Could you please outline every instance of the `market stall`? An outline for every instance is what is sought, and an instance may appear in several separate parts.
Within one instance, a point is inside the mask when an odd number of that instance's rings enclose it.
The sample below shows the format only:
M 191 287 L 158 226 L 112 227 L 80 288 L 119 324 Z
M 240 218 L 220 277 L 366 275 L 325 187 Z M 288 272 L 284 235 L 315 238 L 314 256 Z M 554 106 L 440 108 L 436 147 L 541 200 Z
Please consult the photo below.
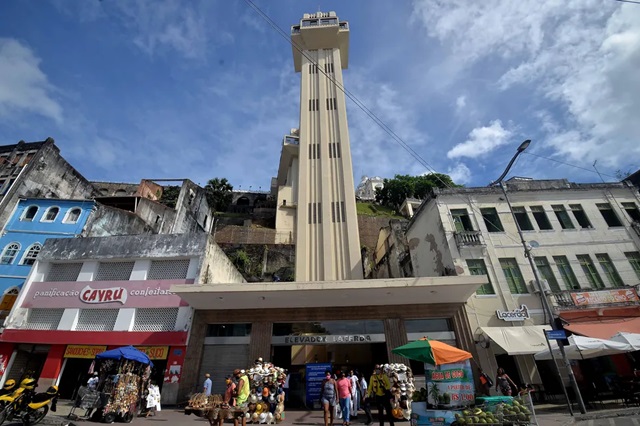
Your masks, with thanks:
M 96 410 L 90 419 L 106 423 L 117 421 L 128 423 L 134 419 L 140 406 L 141 397 L 148 384 L 151 371 L 152 363 L 147 355 L 131 346 L 127 346 L 100 353 L 96 357 L 95 371 L 99 372 L 99 381 L 97 387 L 99 398 L 96 404 Z
M 254 365 L 242 371 L 249 380 L 250 388 L 250 393 L 247 403 L 239 406 L 230 405 L 225 403 L 221 395 L 213 395 L 207 396 L 201 393 L 192 394 L 184 414 L 194 414 L 198 416 L 205 416 L 212 420 L 217 420 L 221 417 L 226 419 L 242 415 L 246 417 L 249 423 L 271 424 L 282 421 L 285 417 L 284 408 L 284 391 L 283 387 L 286 376 L 285 370 L 268 362 L 257 361 Z
M 492 424 L 497 425 L 516 424 L 521 425 L 530 424 L 530 412 L 523 401 L 509 397 L 497 397 L 500 399 L 480 398 L 476 399 L 474 381 L 471 363 L 472 355 L 468 352 L 459 349 L 439 341 L 424 338 L 391 350 L 396 354 L 425 363 L 425 375 L 426 387 L 414 392 L 411 419 L 412 426 L 481 425 Z

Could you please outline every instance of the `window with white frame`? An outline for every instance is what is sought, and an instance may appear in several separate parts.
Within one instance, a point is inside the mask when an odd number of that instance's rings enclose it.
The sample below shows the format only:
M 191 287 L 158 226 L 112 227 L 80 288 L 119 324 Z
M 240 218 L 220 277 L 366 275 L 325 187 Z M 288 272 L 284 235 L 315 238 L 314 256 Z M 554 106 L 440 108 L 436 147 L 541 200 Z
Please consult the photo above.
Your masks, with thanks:
M 20 250 L 22 246 L 17 242 L 12 242 L 7 245 L 4 249 L 1 256 L 0 260 L 0 264 L 7 265 L 12 264 Z
M 39 243 L 34 243 L 28 248 L 23 257 L 20 264 L 23 265 L 32 265 L 35 263 L 37 256 L 41 250 L 43 246 Z
M 180 259 L 176 260 L 154 260 L 151 262 L 151 266 L 147 275 L 147 280 L 177 279 L 186 279 L 190 262 L 190 259 Z
M 113 331 L 116 322 L 119 309 L 81 309 L 75 329 L 77 331 Z
M 33 221 L 36 215 L 38 210 L 38 206 L 30 206 L 26 209 L 25 209 L 23 214 L 20 220 L 23 221 Z
M 73 224 L 77 223 L 80 217 L 81 213 L 81 209 L 76 207 L 68 210 L 63 221 L 63 223 L 69 224 Z
M 178 308 L 136 308 L 134 323 L 132 331 L 152 331 L 157 332 L 174 330 L 178 315 Z
M 41 220 L 43 222 L 54 222 L 57 217 L 59 213 L 59 207 L 53 206 L 54 207 L 49 207 L 44 214 Z
M 39 330 L 56 330 L 64 313 L 64 309 L 56 309 L 34 308 L 29 310 L 28 318 L 25 327 L 26 329 Z

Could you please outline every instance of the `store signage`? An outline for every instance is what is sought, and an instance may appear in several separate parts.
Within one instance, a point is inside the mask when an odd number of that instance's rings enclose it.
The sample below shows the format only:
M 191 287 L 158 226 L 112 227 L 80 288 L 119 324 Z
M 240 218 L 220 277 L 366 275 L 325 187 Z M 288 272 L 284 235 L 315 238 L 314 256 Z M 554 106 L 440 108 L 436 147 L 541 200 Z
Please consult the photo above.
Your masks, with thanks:
M 67 345 L 66 349 L 63 356 L 65 358 L 76 358 L 93 359 L 98 354 L 106 351 L 107 346 L 78 345 L 77 345 Z
M 188 305 L 179 296 L 170 291 L 171 286 L 177 284 L 191 284 L 194 280 L 151 280 L 147 281 L 110 281 L 80 282 L 33 282 L 29 287 L 22 305 L 23 308 L 85 308 L 89 306 L 96 308 L 106 308 L 121 307 L 134 308 L 157 307 L 175 307 Z
M 333 371 L 332 364 L 330 363 L 307 363 L 305 369 L 306 373 L 305 375 L 306 387 L 305 385 L 306 393 L 306 401 L 308 407 L 313 407 L 320 399 L 322 387 L 322 383 L 325 377 L 325 371 Z
M 272 339 L 272 344 L 291 345 L 307 345 L 330 344 L 346 344 L 363 343 L 384 342 L 384 335 L 358 334 L 352 335 L 302 335 L 274 336 Z
M 615 290 L 607 290 L 587 292 L 581 292 L 571 293 L 572 300 L 576 306 L 581 306 L 605 304 L 616 303 L 635 302 L 639 301 L 638 295 L 634 289 L 619 289 Z
M 566 333 L 564 330 L 545 330 L 545 333 L 548 339 L 553 340 L 563 340 L 567 338 Z
M 527 306 L 523 304 L 517 309 L 510 311 L 503 311 L 497 310 L 496 312 L 497 318 L 506 321 L 523 321 L 530 318 L 529 312 Z
M 152 360 L 162 360 L 167 359 L 168 354 L 169 350 L 168 346 L 135 346 L 135 348 L 143 352 Z
M 467 360 L 459 363 L 453 363 L 436 366 L 425 364 L 425 375 L 428 392 L 427 403 L 427 407 L 441 407 L 452 408 L 469 405 L 475 400 L 475 389 L 473 375 L 470 361 Z

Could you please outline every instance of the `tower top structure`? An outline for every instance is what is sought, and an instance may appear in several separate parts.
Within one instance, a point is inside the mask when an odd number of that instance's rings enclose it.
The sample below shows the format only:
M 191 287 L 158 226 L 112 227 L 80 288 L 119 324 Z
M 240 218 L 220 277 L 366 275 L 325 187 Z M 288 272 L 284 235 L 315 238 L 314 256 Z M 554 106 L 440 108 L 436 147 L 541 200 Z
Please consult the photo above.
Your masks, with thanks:
M 344 70 L 348 67 L 349 35 L 349 26 L 347 21 L 341 22 L 334 11 L 328 12 L 318 12 L 311 14 L 304 14 L 299 24 L 291 27 L 292 50 L 293 54 L 295 71 L 300 73 L 302 66 L 302 52 L 311 50 L 326 49 L 339 49 L 341 65 Z

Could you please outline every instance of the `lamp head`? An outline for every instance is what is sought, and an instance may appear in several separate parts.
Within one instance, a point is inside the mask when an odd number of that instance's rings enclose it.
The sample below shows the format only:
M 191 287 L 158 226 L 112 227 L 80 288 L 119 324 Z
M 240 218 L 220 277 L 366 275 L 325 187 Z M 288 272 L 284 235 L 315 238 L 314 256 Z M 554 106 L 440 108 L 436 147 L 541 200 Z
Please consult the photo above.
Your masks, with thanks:
M 527 149 L 531 142 L 531 140 L 526 140 L 524 141 L 523 141 L 519 147 L 518 146 L 517 152 L 520 153 Z

